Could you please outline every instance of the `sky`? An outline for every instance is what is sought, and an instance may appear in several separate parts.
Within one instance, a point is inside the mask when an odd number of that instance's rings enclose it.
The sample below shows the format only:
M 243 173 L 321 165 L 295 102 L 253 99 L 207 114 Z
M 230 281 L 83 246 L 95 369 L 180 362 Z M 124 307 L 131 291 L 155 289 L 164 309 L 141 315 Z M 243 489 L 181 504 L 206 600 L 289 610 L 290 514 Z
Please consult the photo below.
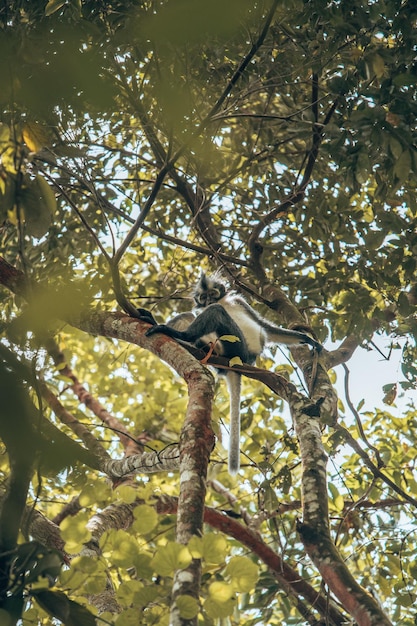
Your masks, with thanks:
M 384 396 L 383 385 L 398 383 L 405 380 L 401 370 L 401 350 L 392 350 L 388 361 L 376 350 L 367 350 L 363 348 L 358 348 L 351 359 L 346 364 L 350 371 L 349 392 L 352 403 L 355 407 L 363 398 L 365 402 L 361 411 L 371 411 L 377 407 L 383 409 L 388 407 L 382 401 Z M 417 406 L 417 391 L 403 391 L 398 384 L 397 396 L 393 405 L 389 406 L 389 411 L 396 416 L 400 416 L 410 401 L 414 401 Z M 341 365 L 334 369 L 337 375 L 336 387 L 341 398 L 345 400 L 344 385 L 344 371 Z M 383 354 L 389 355 L 389 342 L 378 338 L 374 341 Z

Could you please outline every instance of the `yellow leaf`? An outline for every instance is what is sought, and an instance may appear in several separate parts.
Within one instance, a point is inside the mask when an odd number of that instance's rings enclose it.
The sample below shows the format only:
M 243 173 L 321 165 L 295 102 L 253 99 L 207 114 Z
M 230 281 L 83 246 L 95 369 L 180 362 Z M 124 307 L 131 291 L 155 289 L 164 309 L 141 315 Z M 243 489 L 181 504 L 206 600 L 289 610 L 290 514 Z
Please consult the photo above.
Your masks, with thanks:
M 59 363 L 56 365 L 56 369 L 59 371 L 60 371 L 66 368 L 67 367 L 67 363 L 65 362 L 61 362 L 63 363 Z
M 42 237 L 47 232 L 52 220 L 52 214 L 56 207 L 56 202 L 54 194 L 51 188 L 42 176 L 38 175 L 35 179 L 29 180 L 23 185 L 21 193 L 21 202 L 24 210 L 25 222 L 28 234 L 38 238 Z
M 56 199 L 55 194 L 53 190 L 46 180 L 41 176 L 37 176 L 37 182 L 40 189 L 44 201 L 47 207 L 51 213 L 55 212 L 57 204 L 56 203 Z
M 259 576 L 258 566 L 249 558 L 244 556 L 238 556 L 231 559 L 225 571 L 226 575 L 230 576 L 233 589 L 240 592 L 250 592 L 255 586 Z
M 22 135 L 25 143 L 31 152 L 38 152 L 44 147 L 46 147 L 51 144 L 50 135 L 46 128 L 38 123 L 28 122 L 23 128 Z
M 223 335 L 219 337 L 219 340 L 233 343 L 235 342 L 239 342 L 241 341 L 240 338 L 234 335 Z
M 224 563 L 226 553 L 227 555 L 229 545 L 225 537 L 216 533 L 209 533 L 204 535 L 202 540 L 203 546 L 203 559 L 207 565 L 218 565 Z
M 232 598 L 226 602 L 221 602 L 216 598 L 211 596 L 204 602 L 204 609 L 208 616 L 213 619 L 224 619 L 233 613 L 236 603 L 236 599 Z
M 235 365 L 243 365 L 243 363 L 240 357 L 236 356 L 229 360 L 229 366 L 233 367 Z
M 172 575 L 178 569 L 184 569 L 189 565 L 192 559 L 191 553 L 186 546 L 173 542 L 169 542 L 168 544 L 159 548 L 158 549 L 151 563 L 156 573 L 162 576 L 167 576 Z
M 372 62 L 372 68 L 374 73 L 377 78 L 381 78 L 384 76 L 385 72 L 385 64 L 384 60 L 380 55 L 376 53 L 376 54 L 372 55 L 371 64 Z
M 229 584 L 224 582 L 217 581 L 210 584 L 209 589 L 209 595 L 214 598 L 217 602 L 222 603 L 229 601 L 233 597 L 234 593 L 233 587 Z
M 132 504 L 136 500 L 137 494 L 135 488 L 129 485 L 121 485 L 116 488 L 114 492 L 117 498 L 128 504 Z

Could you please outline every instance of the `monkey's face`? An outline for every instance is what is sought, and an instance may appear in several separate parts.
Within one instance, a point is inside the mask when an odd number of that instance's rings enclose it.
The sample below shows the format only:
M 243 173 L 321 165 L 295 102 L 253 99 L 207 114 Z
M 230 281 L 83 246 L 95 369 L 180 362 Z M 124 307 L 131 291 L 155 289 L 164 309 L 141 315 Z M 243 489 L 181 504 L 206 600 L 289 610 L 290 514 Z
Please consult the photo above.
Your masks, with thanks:
M 226 287 L 223 283 L 206 276 L 203 273 L 196 287 L 194 294 L 195 303 L 198 308 L 204 308 L 217 302 L 225 296 L 226 292 Z

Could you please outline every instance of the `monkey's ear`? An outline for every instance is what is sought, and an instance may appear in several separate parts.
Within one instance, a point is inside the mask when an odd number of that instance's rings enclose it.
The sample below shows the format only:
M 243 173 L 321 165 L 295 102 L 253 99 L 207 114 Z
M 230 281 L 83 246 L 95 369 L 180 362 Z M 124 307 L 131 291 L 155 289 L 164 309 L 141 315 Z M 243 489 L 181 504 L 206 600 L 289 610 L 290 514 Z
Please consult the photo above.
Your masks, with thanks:
M 206 290 L 208 287 L 208 283 L 207 276 L 206 272 L 202 270 L 200 276 L 199 280 L 197 284 L 199 286 L 203 289 Z

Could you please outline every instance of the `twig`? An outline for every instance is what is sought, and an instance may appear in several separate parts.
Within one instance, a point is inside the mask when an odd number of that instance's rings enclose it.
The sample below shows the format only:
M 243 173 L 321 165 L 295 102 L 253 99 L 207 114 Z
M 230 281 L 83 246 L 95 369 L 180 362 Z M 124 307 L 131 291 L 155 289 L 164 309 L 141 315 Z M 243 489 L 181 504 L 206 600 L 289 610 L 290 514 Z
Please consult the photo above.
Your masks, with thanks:
M 361 447 L 357 441 L 345 427 L 337 423 L 334 428 L 343 434 L 347 442 L 363 460 L 365 464 L 375 477 L 380 479 L 402 497 L 403 499 L 417 507 L 417 500 L 409 495 L 379 469 L 371 460 L 366 452 Z
M 349 393 L 349 381 L 350 371 L 346 364 L 342 362 L 342 366 L 345 372 L 344 386 L 344 390 L 347 404 L 353 415 L 355 419 L 360 435 L 365 443 L 375 454 L 379 468 L 386 466 L 381 457 L 378 449 L 370 443 L 365 434 L 359 414 L 353 405 Z

